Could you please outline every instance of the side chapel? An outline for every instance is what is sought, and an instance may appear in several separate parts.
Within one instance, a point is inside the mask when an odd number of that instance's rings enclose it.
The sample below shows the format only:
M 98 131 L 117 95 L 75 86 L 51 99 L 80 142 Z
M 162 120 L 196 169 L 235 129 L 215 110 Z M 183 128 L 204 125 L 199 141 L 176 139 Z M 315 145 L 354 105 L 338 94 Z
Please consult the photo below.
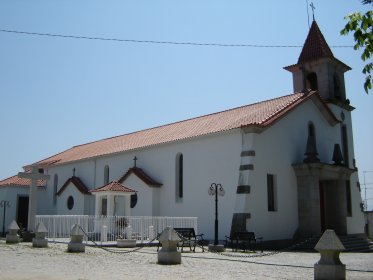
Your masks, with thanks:
M 187 120 L 77 146 L 25 167 L 25 172 L 36 166 L 41 172 L 50 176 L 50 180 L 37 180 L 37 215 L 88 215 L 179 216 L 198 217 L 198 230 L 212 240 L 214 229 L 214 201 L 207 195 L 208 187 L 214 182 L 222 184 L 226 195 L 219 200 L 219 231 L 221 236 L 229 235 L 231 231 L 242 230 L 253 231 L 267 240 L 289 240 L 297 236 L 312 236 L 326 229 L 334 229 L 339 235 L 364 233 L 364 220 L 361 207 L 362 203 L 354 154 L 351 113 L 354 109 L 346 98 L 344 73 L 351 68 L 335 57 L 314 20 L 297 62 L 284 68 L 292 74 L 294 93 L 269 100 Z M 0 198 L 9 200 L 14 207 L 7 210 L 6 225 L 15 219 L 27 225 L 30 180 L 16 176 L 0 181 Z

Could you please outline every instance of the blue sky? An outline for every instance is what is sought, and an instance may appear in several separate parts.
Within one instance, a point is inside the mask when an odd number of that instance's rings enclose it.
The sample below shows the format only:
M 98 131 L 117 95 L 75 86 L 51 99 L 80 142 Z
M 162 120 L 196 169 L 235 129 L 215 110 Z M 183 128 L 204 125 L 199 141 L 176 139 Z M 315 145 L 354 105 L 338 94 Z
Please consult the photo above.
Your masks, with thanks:
M 15 174 L 24 166 L 77 145 L 247 104 L 292 93 L 292 77 L 283 67 L 297 62 L 301 48 L 266 48 L 183 46 L 69 39 L 23 35 L 0 32 L 0 91 L 1 99 L 0 122 L 0 178 L 6 178 Z M 306 0 L 266 1 L 228 0 L 153 0 L 142 1 L 46 0 L 1 0 L 0 5 L 0 29 L 97 37 L 144 40 L 236 44 L 280 45 L 303 45 L 308 32 Z M 347 93 L 352 105 L 357 108 L 353 113 L 355 154 L 362 184 L 364 171 L 373 171 L 373 124 L 373 93 L 367 96 L 363 91 L 360 54 L 351 48 L 332 48 L 334 55 L 354 69 L 345 75 Z M 339 32 L 345 24 L 344 16 L 350 12 L 369 8 L 358 1 L 314 0 L 316 20 L 329 45 L 353 45 L 352 36 L 340 36 Z M 373 209 L 373 184 L 369 185 L 367 194 L 369 209 Z M 365 174 L 366 183 L 373 183 L 373 172 Z

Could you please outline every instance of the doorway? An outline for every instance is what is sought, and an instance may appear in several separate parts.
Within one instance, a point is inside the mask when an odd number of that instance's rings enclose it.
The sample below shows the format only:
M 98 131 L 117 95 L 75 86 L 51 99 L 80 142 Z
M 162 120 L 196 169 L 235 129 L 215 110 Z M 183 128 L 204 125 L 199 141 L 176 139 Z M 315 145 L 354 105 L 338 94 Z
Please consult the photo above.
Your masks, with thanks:
M 28 213 L 29 201 L 29 197 L 27 196 L 18 196 L 17 207 L 17 220 L 18 224 L 24 228 L 27 228 L 28 224 Z

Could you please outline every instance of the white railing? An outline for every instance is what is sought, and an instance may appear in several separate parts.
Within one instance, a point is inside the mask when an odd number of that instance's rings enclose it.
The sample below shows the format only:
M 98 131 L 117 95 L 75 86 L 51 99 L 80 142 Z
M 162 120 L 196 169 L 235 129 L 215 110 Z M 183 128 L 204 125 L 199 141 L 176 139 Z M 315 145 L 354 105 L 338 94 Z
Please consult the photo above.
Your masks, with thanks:
M 128 234 L 128 226 L 130 226 L 131 237 L 142 242 L 151 241 L 168 226 L 176 228 L 181 227 L 194 228 L 197 234 L 197 217 L 165 217 L 143 216 L 100 216 L 78 215 L 36 215 L 36 224 L 42 222 L 48 230 L 47 238 L 70 238 L 70 231 L 74 224 L 79 224 L 88 235 L 89 239 L 94 241 L 109 242 L 114 241 L 118 238 L 124 238 L 126 226 Z M 84 240 L 88 239 L 86 236 Z

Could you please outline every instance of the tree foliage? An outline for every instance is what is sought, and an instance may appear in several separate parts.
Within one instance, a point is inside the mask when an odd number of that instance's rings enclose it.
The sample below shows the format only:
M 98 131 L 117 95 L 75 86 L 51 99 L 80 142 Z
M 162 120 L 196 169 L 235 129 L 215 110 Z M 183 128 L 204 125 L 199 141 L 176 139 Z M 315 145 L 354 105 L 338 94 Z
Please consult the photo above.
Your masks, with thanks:
M 373 55 L 373 11 L 370 10 L 364 14 L 357 12 L 348 15 L 344 18 L 348 21 L 344 28 L 340 31 L 342 35 L 346 35 L 353 31 L 354 38 L 355 42 L 354 49 L 357 50 L 361 48 L 363 52 L 361 56 L 361 59 L 368 62 L 364 67 L 362 71 L 365 76 L 364 88 L 367 94 L 372 88 L 372 84 L 373 62 L 370 60 Z M 362 3 L 365 4 L 372 4 L 373 0 L 363 0 Z

